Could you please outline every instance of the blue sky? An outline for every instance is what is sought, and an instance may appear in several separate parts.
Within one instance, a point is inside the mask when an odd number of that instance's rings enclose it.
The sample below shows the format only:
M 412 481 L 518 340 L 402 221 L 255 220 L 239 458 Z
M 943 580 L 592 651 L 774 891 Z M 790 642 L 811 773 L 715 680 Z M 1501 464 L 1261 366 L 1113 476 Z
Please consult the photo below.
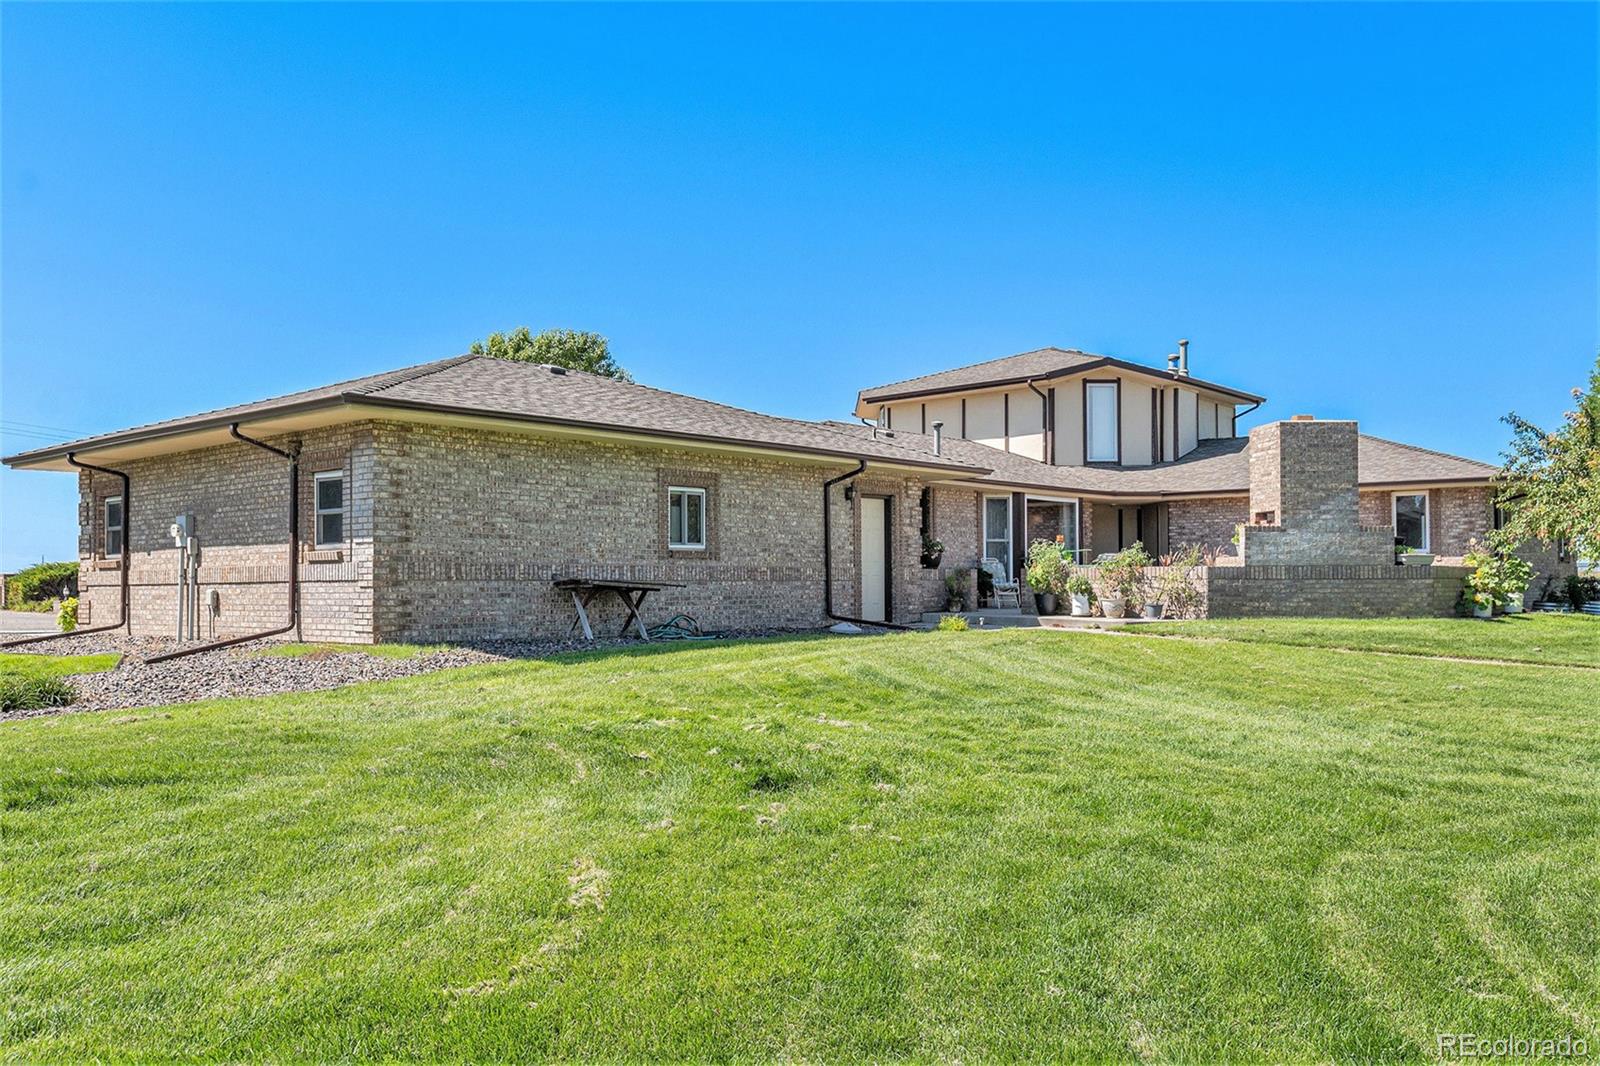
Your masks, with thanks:
M 490 330 L 522 324 L 599 330 L 641 382 L 801 418 L 844 415 L 858 387 L 1054 343 L 1156 363 L 1188 336 L 1195 374 L 1268 395 L 1264 416 L 1358 417 L 1366 431 L 1492 461 L 1505 441 L 1504 411 L 1554 420 L 1597 350 L 1596 5 L 677 6 L 6 6 L 0 14 L 0 405 L 6 454 L 48 442 L 23 430 L 104 431 L 454 353 Z M 75 492 L 70 475 L 0 472 L 0 568 L 75 555 Z

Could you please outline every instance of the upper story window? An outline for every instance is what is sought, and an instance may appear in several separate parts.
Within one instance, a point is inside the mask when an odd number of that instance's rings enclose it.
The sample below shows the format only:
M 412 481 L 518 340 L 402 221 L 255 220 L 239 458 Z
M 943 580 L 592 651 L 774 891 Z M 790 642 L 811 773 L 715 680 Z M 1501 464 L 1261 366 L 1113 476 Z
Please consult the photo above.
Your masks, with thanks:
M 678 487 L 668 488 L 668 547 L 675 550 L 703 550 L 706 546 L 706 490 L 702 488 Z
M 118 558 L 123 554 L 124 538 L 123 500 L 121 496 L 108 497 L 104 502 L 105 558 Z
M 345 473 L 341 470 L 314 473 L 315 532 L 315 547 L 320 548 L 340 548 L 344 542 L 345 498 Z
M 1118 384 L 1114 382 L 1086 382 L 1085 387 L 1085 462 L 1118 462 L 1120 457 L 1118 413 Z

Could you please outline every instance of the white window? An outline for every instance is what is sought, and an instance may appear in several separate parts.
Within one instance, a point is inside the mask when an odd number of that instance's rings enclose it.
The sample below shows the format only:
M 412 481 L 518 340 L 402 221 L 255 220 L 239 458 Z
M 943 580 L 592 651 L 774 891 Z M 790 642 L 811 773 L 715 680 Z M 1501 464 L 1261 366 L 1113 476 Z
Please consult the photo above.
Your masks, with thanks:
M 108 497 L 104 502 L 105 558 L 118 558 L 123 554 L 124 534 L 123 503 L 122 496 Z
M 1085 385 L 1086 449 L 1086 462 L 1117 462 L 1119 457 L 1119 434 L 1117 404 L 1119 386 L 1114 382 L 1090 382 Z
M 315 533 L 315 547 L 320 548 L 333 548 L 342 547 L 344 542 L 344 471 L 329 471 L 314 473 Z
M 989 496 L 984 498 L 983 525 L 984 548 L 983 557 L 996 559 L 1003 565 L 1005 574 L 1012 574 L 1011 545 L 1011 496 Z
M 701 488 L 668 487 L 668 538 L 669 548 L 677 550 L 703 550 L 706 546 L 706 490 Z
M 1430 542 L 1428 494 L 1424 493 L 1396 493 L 1393 497 L 1393 523 L 1396 537 L 1398 542 L 1418 551 L 1428 551 Z

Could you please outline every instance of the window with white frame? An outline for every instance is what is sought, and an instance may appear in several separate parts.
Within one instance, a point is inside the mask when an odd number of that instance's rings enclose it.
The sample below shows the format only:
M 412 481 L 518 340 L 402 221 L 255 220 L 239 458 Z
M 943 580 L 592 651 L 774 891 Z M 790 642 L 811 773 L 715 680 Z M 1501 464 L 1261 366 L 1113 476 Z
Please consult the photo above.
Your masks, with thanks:
M 668 547 L 674 550 L 703 550 L 706 546 L 706 490 L 702 488 L 682 487 L 668 487 Z
M 1428 493 L 1394 493 L 1393 498 L 1393 524 L 1397 542 L 1418 551 L 1428 551 L 1430 542 Z
M 345 479 L 343 470 L 314 473 L 315 535 L 315 548 L 335 548 L 343 546 L 345 535 Z
M 1089 382 L 1085 384 L 1086 462 L 1115 462 L 1119 459 L 1118 386 L 1115 382 Z
M 120 495 L 107 498 L 104 502 L 104 553 L 106 558 L 118 558 L 123 554 L 124 536 L 123 499 Z
M 1011 542 L 1011 502 L 1011 496 L 989 496 L 984 498 L 983 523 L 983 549 L 984 557 L 998 560 L 1002 565 L 1006 574 L 1012 573 Z

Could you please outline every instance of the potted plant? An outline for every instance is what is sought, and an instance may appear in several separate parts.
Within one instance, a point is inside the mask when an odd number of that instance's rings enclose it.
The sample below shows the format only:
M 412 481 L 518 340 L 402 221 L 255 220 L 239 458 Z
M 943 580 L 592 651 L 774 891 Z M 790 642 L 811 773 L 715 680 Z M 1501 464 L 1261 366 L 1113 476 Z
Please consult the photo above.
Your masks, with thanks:
M 1409 566 L 1426 566 L 1433 564 L 1434 558 L 1433 553 L 1422 552 L 1407 545 L 1395 545 L 1395 551 L 1397 564 Z
M 960 612 L 965 609 L 964 598 L 964 572 L 958 570 L 947 574 L 945 578 L 945 584 L 947 595 L 945 610 L 949 612 Z
M 1063 586 L 1065 593 L 1069 596 L 1071 615 L 1075 617 L 1086 617 L 1090 615 L 1095 598 L 1094 587 L 1089 578 L 1081 573 L 1073 573 L 1065 582 Z
M 1061 545 L 1041 539 L 1033 542 L 1028 550 L 1025 578 L 1034 591 L 1039 615 L 1055 615 L 1058 609 L 1058 591 L 1062 586 L 1067 566 Z
M 1151 564 L 1151 558 L 1138 541 L 1099 564 L 1106 592 L 1101 597 L 1102 614 L 1108 618 L 1118 618 L 1124 615 L 1127 604 L 1140 596 L 1142 585 L 1142 570 Z
M 1521 558 L 1508 553 L 1500 559 L 1501 591 L 1503 611 L 1508 614 L 1522 613 L 1524 609 L 1524 596 L 1533 574 L 1531 565 Z
M 1502 560 L 1481 547 L 1475 545 L 1464 557 L 1465 564 L 1472 568 L 1464 579 L 1466 595 L 1471 606 L 1474 617 L 1485 619 L 1492 617 L 1494 606 L 1502 599 L 1505 584 Z
M 922 533 L 921 564 L 924 569 L 937 569 L 940 565 L 945 548 L 942 542 L 927 533 Z
M 1166 567 L 1159 581 L 1158 594 L 1165 617 L 1184 618 L 1197 617 L 1202 611 L 1203 599 L 1197 575 L 1201 567 L 1207 565 L 1205 551 L 1200 545 L 1186 545 L 1163 561 Z

